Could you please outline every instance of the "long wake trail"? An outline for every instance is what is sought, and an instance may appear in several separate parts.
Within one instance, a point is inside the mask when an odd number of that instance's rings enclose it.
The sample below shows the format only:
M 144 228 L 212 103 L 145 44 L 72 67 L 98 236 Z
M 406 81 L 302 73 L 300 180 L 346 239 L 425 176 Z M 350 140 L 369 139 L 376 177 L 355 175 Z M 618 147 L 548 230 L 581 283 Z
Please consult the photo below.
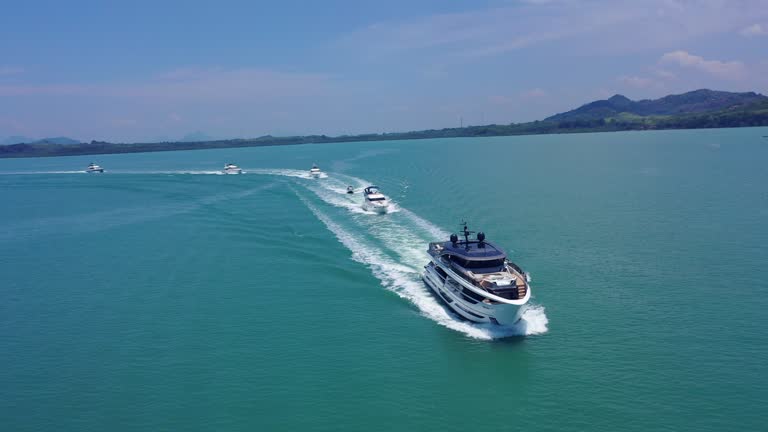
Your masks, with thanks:
M 227 201 L 236 201 L 272 188 L 278 183 L 273 182 L 255 188 L 233 193 L 211 195 L 189 201 L 169 204 L 145 207 L 131 207 L 58 217 L 50 217 L 34 219 L 9 226 L 7 230 L 0 232 L 0 243 L 11 241 L 27 241 L 35 237 L 44 236 L 59 233 L 75 233 L 101 231 L 120 226 L 145 222 L 174 216 L 195 211 L 205 206 Z
M 351 259 L 367 266 L 383 287 L 415 305 L 421 314 L 441 325 L 464 334 L 469 337 L 488 340 L 516 336 L 543 334 L 548 330 L 548 320 L 543 306 L 530 304 L 523 314 L 522 320 L 514 326 L 505 327 L 489 324 L 478 324 L 463 320 L 448 310 L 434 297 L 421 280 L 422 266 L 428 262 L 426 244 L 430 241 L 447 237 L 448 233 L 416 214 L 395 204 L 394 211 L 386 215 L 378 215 L 364 211 L 361 207 L 359 191 L 354 194 L 346 194 L 346 185 L 353 185 L 357 190 L 371 183 L 363 179 L 336 173 L 325 179 L 306 181 L 302 171 L 274 169 L 260 171 L 264 174 L 293 177 L 293 185 L 302 187 L 320 200 L 319 204 L 295 187 L 290 188 L 306 206 L 352 254 Z M 323 205 L 333 207 L 326 210 L 322 209 Z M 342 211 L 329 211 L 334 207 Z M 356 234 L 362 230 L 363 235 Z

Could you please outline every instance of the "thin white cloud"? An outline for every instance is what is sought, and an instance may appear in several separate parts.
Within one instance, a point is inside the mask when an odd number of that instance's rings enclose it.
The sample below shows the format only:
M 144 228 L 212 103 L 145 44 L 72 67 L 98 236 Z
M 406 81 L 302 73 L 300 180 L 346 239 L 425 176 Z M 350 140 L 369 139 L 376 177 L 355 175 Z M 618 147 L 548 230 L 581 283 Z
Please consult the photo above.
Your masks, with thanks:
M 503 55 L 515 51 L 558 41 L 565 46 L 578 47 L 571 54 L 600 52 L 615 54 L 647 50 L 670 49 L 687 41 L 703 37 L 736 32 L 758 19 L 768 18 L 768 0 L 645 0 L 641 2 L 633 0 L 561 0 L 557 1 L 527 0 L 514 3 L 508 6 L 477 9 L 458 13 L 430 15 L 403 21 L 381 22 L 352 33 L 342 39 L 341 46 L 359 51 L 360 56 L 379 61 L 388 56 L 416 55 L 414 59 L 432 63 L 435 57 L 448 58 L 487 57 Z
M 730 61 L 708 60 L 700 56 L 694 55 L 682 50 L 672 51 L 661 56 L 660 63 L 673 64 L 684 68 L 688 68 L 700 71 L 722 79 L 735 80 L 743 78 L 746 73 L 746 66 L 741 61 Z
M 505 53 L 546 42 L 558 40 L 567 35 L 565 32 L 544 32 L 514 37 L 508 40 L 495 43 L 475 49 L 465 51 L 464 54 L 470 56 L 491 56 Z
M 764 36 L 768 35 L 768 28 L 763 27 L 761 24 L 753 24 L 741 30 L 740 34 L 747 37 Z

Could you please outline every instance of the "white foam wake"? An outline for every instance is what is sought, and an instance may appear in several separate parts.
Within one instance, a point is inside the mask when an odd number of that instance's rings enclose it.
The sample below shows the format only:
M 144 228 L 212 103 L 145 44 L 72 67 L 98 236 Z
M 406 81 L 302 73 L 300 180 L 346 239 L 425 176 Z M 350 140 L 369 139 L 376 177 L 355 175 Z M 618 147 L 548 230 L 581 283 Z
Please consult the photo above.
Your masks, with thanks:
M 322 200 L 331 205 L 344 208 L 353 213 L 361 214 L 378 215 L 378 213 L 373 211 L 369 211 L 362 208 L 361 196 L 360 191 L 371 184 L 362 179 L 346 175 L 334 173 L 332 177 L 325 173 L 320 173 L 320 179 L 324 180 L 304 185 L 318 196 Z M 268 169 L 248 169 L 246 173 L 289 177 L 316 180 L 307 171 L 291 169 Z M 402 210 L 395 202 L 390 201 L 387 213 L 396 213 Z M 351 194 L 347 194 L 347 186 L 353 186 L 355 193 Z M 346 178 L 346 182 L 341 180 Z
M 84 170 L 74 171 L 36 171 L 14 172 L 0 172 L 0 175 L 38 175 L 61 174 L 90 174 L 94 176 L 109 175 L 119 174 L 120 175 L 174 175 L 178 174 L 193 175 L 225 175 L 221 170 L 135 170 L 105 169 L 104 173 L 88 173 Z
M 340 191 L 336 192 L 332 190 L 333 186 L 327 186 L 315 184 L 309 184 L 304 186 L 328 204 L 346 209 L 350 212 L 360 214 L 364 214 L 368 213 L 362 208 L 362 199 L 360 194 L 347 194 L 345 189 L 343 193 Z
M 0 231 L 0 243 L 11 241 L 26 241 L 39 236 L 46 236 L 52 234 L 90 232 L 107 230 L 115 227 L 145 222 L 195 211 L 205 206 L 227 201 L 236 201 L 274 187 L 276 183 L 270 183 L 253 189 L 231 193 L 218 194 L 204 197 L 191 201 L 151 206 L 121 208 L 67 216 L 49 217 L 32 219 L 10 226 L 8 230 Z
M 245 173 L 271 175 L 293 177 L 297 178 L 310 179 L 314 179 L 316 178 L 309 174 L 309 170 L 283 169 L 264 169 L 258 168 L 256 169 L 244 169 Z M 319 178 L 322 179 L 328 178 L 328 175 L 324 172 L 319 173 Z
M 323 222 L 342 244 L 352 252 L 352 259 L 367 266 L 384 287 L 415 305 L 423 315 L 443 326 L 460 332 L 470 337 L 480 339 L 491 339 L 514 336 L 539 334 L 547 331 L 547 320 L 543 307 L 537 306 L 530 307 L 524 312 L 522 321 L 512 327 L 505 327 L 477 324 L 461 320 L 440 305 L 423 284 L 420 271 L 417 267 L 396 262 L 383 251 L 362 238 L 355 237 L 299 193 L 294 191 L 316 217 Z M 425 242 L 399 243 L 407 239 L 396 239 L 399 250 L 405 250 L 399 254 L 402 262 L 411 263 L 426 263 L 425 254 L 416 248 L 404 246 L 410 244 L 417 244 L 421 246 Z M 391 229 L 383 237 L 394 234 Z M 398 235 L 405 236 L 404 232 L 399 232 Z
M 322 200 L 328 204 L 346 209 L 352 213 L 371 215 L 380 215 L 378 212 L 366 210 L 362 206 L 362 196 L 360 193 L 350 194 L 346 194 L 346 188 L 342 188 L 320 184 L 316 185 L 305 185 L 310 190 Z M 400 207 L 395 203 L 390 200 L 389 205 L 386 213 L 390 214 L 400 212 Z
M 77 171 L 18 171 L 0 172 L 0 175 L 37 175 L 58 174 L 87 174 L 87 172 L 83 170 Z
M 105 170 L 105 174 L 135 175 L 225 175 L 224 171 L 218 170 Z
M 306 186 L 320 198 L 327 203 L 337 207 L 343 207 L 353 213 L 375 215 L 380 215 L 376 212 L 362 209 L 362 189 L 373 184 L 362 179 L 346 175 L 334 173 L 332 177 L 325 181 Z M 400 206 L 390 198 L 388 208 L 386 213 L 390 214 L 401 212 Z M 347 186 L 352 186 L 356 193 L 351 194 L 347 193 Z
M 409 210 L 403 208 L 402 211 L 404 215 L 414 223 L 414 224 L 428 233 L 435 239 L 443 239 L 448 238 L 450 234 L 446 231 L 440 228 L 417 215 Z
M 448 233 L 412 212 L 392 202 L 388 213 L 401 213 L 392 217 L 367 217 L 374 214 L 362 209 L 360 190 L 371 184 L 368 180 L 334 172 L 329 178 L 324 172 L 323 182 L 297 182 L 327 204 L 347 210 L 350 215 L 348 222 L 357 224 L 368 232 L 362 237 L 353 235 L 343 227 L 341 221 L 335 221 L 299 192 L 292 188 L 297 195 L 352 254 L 352 259 L 369 267 L 375 277 L 379 279 L 384 287 L 414 304 L 423 315 L 444 326 L 478 339 L 491 339 L 514 336 L 542 334 L 547 331 L 548 320 L 543 307 L 538 305 L 528 305 L 522 316 L 522 320 L 513 327 L 504 327 L 490 324 L 484 325 L 464 321 L 447 310 L 430 293 L 421 280 L 422 265 L 429 261 L 425 249 L 429 241 L 448 237 Z M 307 171 L 287 169 L 250 169 L 249 173 L 283 176 L 307 179 L 311 178 Z M 357 189 L 355 194 L 347 194 L 347 185 Z

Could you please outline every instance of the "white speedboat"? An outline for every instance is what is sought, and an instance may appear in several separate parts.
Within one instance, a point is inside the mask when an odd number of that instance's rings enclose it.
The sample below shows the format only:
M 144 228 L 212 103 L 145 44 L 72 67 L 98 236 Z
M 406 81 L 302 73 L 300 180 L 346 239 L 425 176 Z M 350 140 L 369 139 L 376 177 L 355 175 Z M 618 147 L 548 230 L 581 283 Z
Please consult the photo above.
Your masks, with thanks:
M 431 260 L 425 267 L 424 281 L 446 305 L 461 317 L 474 322 L 509 326 L 519 322 L 523 311 L 531 296 L 528 274 L 524 272 L 515 264 L 509 261 L 505 252 L 490 242 L 486 242 L 484 233 L 478 232 L 475 240 L 468 239 L 471 233 L 464 224 L 464 241 L 459 241 L 457 234 L 452 234 L 449 241 L 430 243 L 427 251 Z
M 222 172 L 225 174 L 242 174 L 242 169 L 238 167 L 238 166 L 234 164 L 229 163 L 227 164 L 226 164 Z
M 370 186 L 365 188 L 363 194 L 363 198 L 362 209 L 379 213 L 387 213 L 389 206 L 389 202 L 385 195 L 380 192 L 377 186 Z
M 94 163 L 90 163 L 86 170 L 87 173 L 103 173 L 104 169 L 98 165 Z
M 314 163 L 312 167 L 309 171 L 310 176 L 314 178 L 319 178 L 321 174 L 321 171 L 319 167 L 315 164 Z
M 348 194 L 354 194 L 354 188 L 352 186 L 348 186 L 346 192 Z

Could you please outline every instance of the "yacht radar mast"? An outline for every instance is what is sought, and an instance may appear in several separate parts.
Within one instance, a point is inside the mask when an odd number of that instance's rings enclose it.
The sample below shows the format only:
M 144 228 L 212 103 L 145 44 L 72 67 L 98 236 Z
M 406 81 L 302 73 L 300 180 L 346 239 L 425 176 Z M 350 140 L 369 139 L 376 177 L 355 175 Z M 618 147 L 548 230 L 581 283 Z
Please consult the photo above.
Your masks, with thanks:
M 468 251 L 470 247 L 469 236 L 469 235 L 475 233 L 475 231 L 469 231 L 467 226 L 467 222 L 466 221 L 462 221 L 460 225 L 463 225 L 463 229 L 462 233 L 465 238 L 465 246 Z

